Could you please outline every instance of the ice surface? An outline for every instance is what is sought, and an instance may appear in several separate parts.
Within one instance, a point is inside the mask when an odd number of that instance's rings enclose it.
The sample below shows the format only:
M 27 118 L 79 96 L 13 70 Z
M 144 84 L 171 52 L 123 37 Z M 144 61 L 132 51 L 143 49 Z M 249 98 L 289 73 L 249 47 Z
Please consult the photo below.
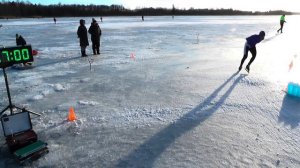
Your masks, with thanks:
M 76 32 L 80 18 L 57 18 L 57 24 L 54 24 L 52 18 L 32 19 L 18 19 L 0 20 L 3 26 L 0 30 L 1 46 L 15 46 L 15 33 L 21 34 L 39 53 L 35 60 L 35 68 L 26 70 L 7 69 L 13 103 L 43 114 L 41 118 L 32 116 L 33 127 L 40 139 L 48 143 L 50 153 L 26 167 L 139 167 L 300 167 L 300 112 L 300 100 L 286 95 L 283 91 L 289 82 L 299 81 L 296 63 L 290 72 L 289 66 L 295 55 L 299 55 L 299 16 L 287 16 L 283 34 L 276 34 L 279 24 L 279 16 L 190 16 L 170 18 L 166 17 L 146 17 L 143 23 L 139 17 L 105 17 L 100 25 L 102 29 L 101 46 L 101 55 L 81 58 L 79 44 Z M 245 38 L 262 30 L 266 32 L 266 39 L 257 46 L 257 56 L 251 67 L 249 76 L 244 69 L 236 74 L 243 52 Z M 5 137 L 1 137 L 0 167 L 18 167 L 5 145 Z M 0 104 L 3 109 L 8 105 L 4 80 L 0 80 Z M 74 122 L 67 122 L 68 109 L 74 107 L 78 120 Z M 88 28 L 92 18 L 85 18 Z M 91 45 L 86 52 L 91 55 Z M 91 68 L 89 61 L 93 57 Z

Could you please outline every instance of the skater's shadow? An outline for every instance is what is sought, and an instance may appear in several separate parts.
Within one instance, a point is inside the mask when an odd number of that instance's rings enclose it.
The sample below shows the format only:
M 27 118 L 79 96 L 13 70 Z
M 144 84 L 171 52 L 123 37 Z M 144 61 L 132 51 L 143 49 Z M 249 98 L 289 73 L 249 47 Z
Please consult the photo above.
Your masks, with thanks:
M 82 58 L 81 56 L 77 56 L 79 57 L 75 57 L 69 58 L 61 59 L 54 61 L 53 61 L 49 62 L 51 61 L 41 64 L 34 65 L 34 67 L 42 67 L 56 64 L 60 63 L 64 63 L 74 60 Z
M 299 126 L 300 120 L 300 110 L 299 112 L 300 106 L 300 98 L 294 97 L 287 95 L 286 95 L 283 100 L 282 106 L 280 112 L 278 120 L 279 122 L 283 122 L 285 125 L 289 125 L 293 129 Z
M 263 40 L 263 42 L 268 42 L 272 40 L 280 35 L 279 33 L 276 34 Z
M 178 138 L 189 131 L 193 129 L 210 117 L 215 112 L 220 108 L 227 98 L 231 93 L 240 80 L 245 77 L 245 75 L 241 75 L 234 79 L 234 77 L 239 73 L 236 73 L 231 76 L 219 87 L 208 97 L 202 102 L 175 122 L 169 125 L 165 128 L 151 137 L 150 139 L 146 141 L 136 149 L 134 150 L 128 155 L 120 160 L 119 161 L 116 167 L 152 167 L 158 157 Z M 222 96 L 220 93 L 225 86 L 230 83 L 232 84 Z

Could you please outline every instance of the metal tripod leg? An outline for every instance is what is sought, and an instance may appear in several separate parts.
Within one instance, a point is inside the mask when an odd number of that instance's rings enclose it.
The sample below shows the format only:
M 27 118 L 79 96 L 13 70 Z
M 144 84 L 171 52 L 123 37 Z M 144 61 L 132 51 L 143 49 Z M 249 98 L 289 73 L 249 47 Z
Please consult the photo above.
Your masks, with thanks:
M 7 93 L 9 102 L 9 104 L 5 109 L 1 111 L 0 116 L 7 110 L 10 109 L 10 113 L 12 116 L 13 112 L 13 108 L 16 108 L 23 111 L 26 111 L 35 115 L 41 116 L 41 114 L 28 110 L 24 109 L 26 108 L 21 108 L 16 106 L 12 104 L 10 93 L 9 85 L 8 84 L 7 75 L 5 69 L 6 68 L 1 68 L 3 69 L 3 73 L 5 81 Z
M 39 116 L 41 116 L 41 114 L 34 112 L 30 110 L 24 109 L 26 108 L 22 108 L 15 106 L 14 107 L 21 110 L 23 111 L 21 112 L 25 112 L 25 111 L 33 114 Z
M 2 114 L 3 113 L 8 109 L 11 107 L 10 106 L 8 106 L 0 112 L 0 117 Z

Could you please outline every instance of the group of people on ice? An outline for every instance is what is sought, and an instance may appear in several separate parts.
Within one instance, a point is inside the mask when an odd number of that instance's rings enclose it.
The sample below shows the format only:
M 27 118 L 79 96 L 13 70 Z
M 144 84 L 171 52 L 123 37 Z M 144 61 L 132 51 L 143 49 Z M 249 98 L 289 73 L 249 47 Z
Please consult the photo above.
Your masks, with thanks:
M 91 34 L 92 47 L 93 53 L 94 55 L 99 54 L 100 54 L 100 44 L 101 30 L 96 20 L 93 17 L 91 25 L 88 31 L 86 27 L 85 26 L 85 20 L 81 19 L 80 21 L 80 25 L 78 28 L 77 33 L 79 40 L 80 38 L 81 53 L 82 57 L 83 57 L 87 56 L 86 52 L 86 48 L 89 44 L 88 40 L 88 36 L 87 31 Z M 244 48 L 244 52 L 238 71 L 241 71 L 242 68 L 245 60 L 247 59 L 249 50 L 252 55 L 252 56 L 245 69 L 249 74 L 250 70 L 250 66 L 255 59 L 257 53 L 256 48 L 256 44 L 260 43 L 265 37 L 265 33 L 264 31 L 260 31 L 258 35 L 257 34 L 250 36 L 246 38 L 246 42 Z M 280 16 L 280 27 L 277 31 L 277 33 L 282 32 L 285 21 L 285 15 Z M 142 16 L 142 20 L 144 21 L 144 16 Z
M 96 20 L 92 17 L 92 21 L 88 31 L 85 25 L 85 20 L 81 19 L 79 22 L 80 24 L 78 28 L 77 33 L 80 43 L 81 50 L 81 54 L 82 58 L 87 56 L 86 51 L 86 47 L 89 46 L 88 33 L 91 35 L 92 46 L 93 54 L 95 55 L 99 55 L 100 53 L 100 39 L 102 32 L 100 27 Z M 247 59 L 249 50 L 252 55 L 252 56 L 245 69 L 249 74 L 250 70 L 250 66 L 255 59 L 257 53 L 256 48 L 256 44 L 260 43 L 265 37 L 265 33 L 264 31 L 260 31 L 258 35 L 257 34 L 250 36 L 246 38 L 246 42 L 244 48 L 244 52 L 238 71 L 241 71 L 242 68 L 245 60 Z M 26 45 L 26 42 L 24 38 L 20 35 L 16 34 L 16 44 L 19 45 Z M 285 15 L 280 16 L 280 27 L 277 31 L 277 33 L 281 32 L 282 34 L 284 23 L 286 22 L 285 19 Z
M 260 32 L 257 36 L 256 34 L 246 38 L 246 42 L 244 48 L 244 54 L 239 67 L 238 70 L 239 71 L 241 71 L 244 62 L 248 56 L 248 52 L 250 51 L 252 55 L 252 56 L 245 69 L 249 74 L 250 70 L 250 66 L 255 59 L 256 57 L 257 52 L 256 49 L 256 44 L 260 43 L 263 39 L 264 41 L 265 33 L 264 31 L 260 31 Z M 280 29 L 277 30 L 277 33 L 279 33 L 279 30 L 282 34 L 283 27 L 285 22 L 285 15 L 282 15 L 280 18 Z
M 102 32 L 100 27 L 96 20 L 93 17 L 92 22 L 88 31 L 85 25 L 85 20 L 81 19 L 79 23 L 80 23 L 80 27 L 79 25 L 77 32 L 78 37 L 80 40 L 81 52 L 81 56 L 83 57 L 87 56 L 86 51 L 86 47 L 89 46 L 88 35 L 89 32 L 91 35 L 92 46 L 93 54 L 95 55 L 99 55 L 100 53 L 100 39 Z

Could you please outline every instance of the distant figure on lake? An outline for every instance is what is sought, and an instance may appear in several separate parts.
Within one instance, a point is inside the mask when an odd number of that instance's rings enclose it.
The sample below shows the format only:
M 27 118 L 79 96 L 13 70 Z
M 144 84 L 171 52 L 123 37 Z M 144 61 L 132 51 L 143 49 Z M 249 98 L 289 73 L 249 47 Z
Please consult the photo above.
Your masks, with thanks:
M 103 21 L 103 19 L 101 15 L 100 19 L 102 23 Z
M 56 23 L 56 18 L 55 17 L 53 18 L 55 25 Z
M 100 28 L 96 20 L 93 17 L 91 25 L 88 31 L 91 35 L 92 46 L 93 52 L 94 55 L 99 54 L 100 54 L 100 38 L 102 33 Z
M 286 22 L 285 19 L 285 15 L 282 15 L 280 18 L 280 29 L 277 30 L 277 32 L 278 34 L 280 30 L 281 32 L 282 33 L 284 32 L 282 32 L 284 24 Z
M 24 38 L 20 35 L 16 34 L 16 45 L 18 46 L 22 46 L 26 45 L 26 42 Z
M 174 19 L 175 11 L 175 7 L 173 3 L 172 8 L 172 19 Z
M 77 32 L 78 37 L 80 40 L 81 52 L 81 56 L 83 57 L 87 56 L 86 52 L 86 48 L 89 44 L 88 39 L 87 29 L 85 25 L 85 20 L 81 19 L 79 23 L 80 23 L 80 27 L 79 25 Z
M 142 14 L 142 21 L 144 21 L 144 16 Z
M 244 55 L 242 59 L 238 70 L 240 71 L 242 68 L 243 64 L 246 59 L 248 55 L 248 51 L 250 51 L 252 55 L 252 57 L 245 69 L 249 74 L 251 64 L 254 60 L 256 56 L 257 52 L 256 51 L 256 44 L 261 42 L 263 39 L 264 41 L 265 33 L 266 32 L 262 31 L 258 34 L 260 35 L 256 35 L 256 34 L 246 38 L 246 42 L 244 48 Z

